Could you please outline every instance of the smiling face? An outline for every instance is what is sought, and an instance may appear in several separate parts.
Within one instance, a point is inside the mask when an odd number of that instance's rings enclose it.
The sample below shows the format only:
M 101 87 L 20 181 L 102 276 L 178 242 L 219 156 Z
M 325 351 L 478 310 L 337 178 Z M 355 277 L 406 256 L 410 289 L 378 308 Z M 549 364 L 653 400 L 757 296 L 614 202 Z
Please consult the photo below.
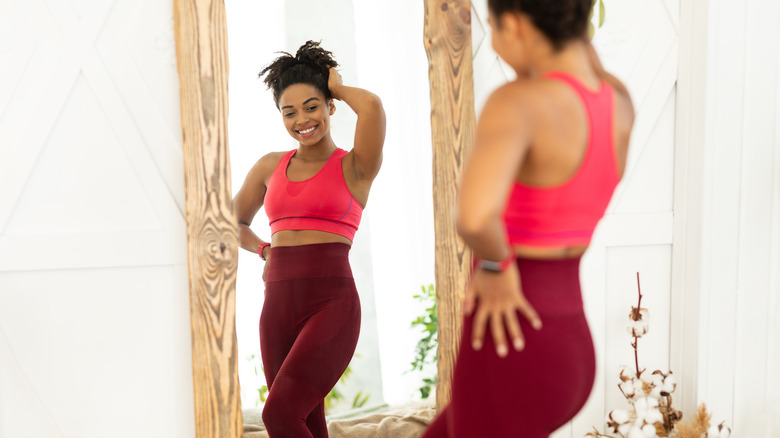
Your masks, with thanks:
M 335 111 L 335 106 L 332 101 L 327 101 L 323 93 L 311 84 L 299 83 L 288 86 L 280 95 L 279 104 L 285 126 L 289 134 L 303 146 L 315 145 L 324 140 L 330 139 L 329 128 L 329 118 Z

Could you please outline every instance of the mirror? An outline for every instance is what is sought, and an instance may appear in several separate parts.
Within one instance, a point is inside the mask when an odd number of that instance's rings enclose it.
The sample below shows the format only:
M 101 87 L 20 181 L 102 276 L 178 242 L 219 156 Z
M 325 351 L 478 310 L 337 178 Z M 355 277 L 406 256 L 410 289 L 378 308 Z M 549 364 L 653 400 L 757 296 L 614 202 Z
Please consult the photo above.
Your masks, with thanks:
M 411 326 L 412 321 L 425 315 L 426 303 L 413 296 L 421 293 L 421 287 L 434 282 L 433 210 L 431 200 L 430 111 L 427 62 L 423 44 L 423 7 L 415 4 L 399 4 L 390 9 L 374 3 L 349 0 L 317 2 L 290 0 L 283 2 L 231 2 L 226 5 L 230 67 L 229 95 L 230 103 L 229 131 L 233 195 L 239 190 L 251 166 L 267 152 L 293 150 L 298 144 L 287 134 L 271 94 L 256 75 L 282 51 L 294 53 L 307 40 L 321 41 L 322 47 L 333 52 L 345 84 L 367 89 L 381 97 L 388 119 L 382 167 L 371 188 L 370 197 L 349 256 L 361 301 L 362 319 L 360 338 L 348 378 L 337 386 L 343 397 L 329 409 L 328 416 L 348 412 L 362 403 L 362 409 L 399 405 L 421 397 L 419 388 L 424 386 L 423 378 L 435 373 L 435 363 L 424 372 L 409 372 L 422 331 Z M 244 410 L 261 405 L 258 391 L 265 382 L 260 365 L 258 322 L 263 303 L 262 261 L 255 255 L 240 249 L 237 279 L 236 312 L 240 378 Z M 332 137 L 339 148 L 351 150 L 356 116 L 345 103 L 336 101 L 336 112 L 331 119 Z M 252 228 L 263 240 L 270 240 L 270 228 L 263 208 L 252 222 Z

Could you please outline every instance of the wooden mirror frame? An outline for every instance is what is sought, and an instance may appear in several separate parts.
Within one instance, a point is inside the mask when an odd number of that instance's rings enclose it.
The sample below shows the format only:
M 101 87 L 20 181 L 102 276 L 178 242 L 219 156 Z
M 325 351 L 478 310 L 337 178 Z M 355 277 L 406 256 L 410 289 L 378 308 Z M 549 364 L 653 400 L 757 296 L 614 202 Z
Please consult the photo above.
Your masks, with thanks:
M 224 0 L 174 0 L 174 21 L 182 119 L 189 276 L 192 352 L 196 437 L 201 438 L 240 438 L 243 432 L 239 383 L 237 370 L 238 358 L 235 324 L 235 293 L 238 247 L 237 222 L 233 207 L 227 130 L 228 110 L 228 50 Z
M 228 59 L 227 30 L 224 0 L 174 0 L 174 21 L 182 119 L 187 231 L 196 437 L 201 438 L 241 438 L 243 431 L 237 364 L 238 358 L 235 325 L 235 291 L 238 249 L 237 221 L 233 210 L 227 128 L 228 112 Z M 460 336 L 462 290 L 471 268 L 471 254 L 457 235 L 454 223 L 457 187 L 464 160 L 472 146 L 475 126 L 471 37 L 471 6 L 469 0 L 425 0 L 425 22 L 424 43 L 429 62 L 433 159 L 433 189 L 436 254 L 435 258 L 437 293 L 439 304 L 439 349 L 437 406 L 440 410 L 450 400 L 450 383 Z
M 476 123 L 474 93 L 471 29 L 471 0 L 425 0 L 425 20 L 424 43 L 429 62 L 429 72 L 431 103 L 431 130 L 433 153 L 433 193 L 436 252 L 435 259 L 435 276 L 439 318 L 438 353 L 437 409 L 441 411 L 451 398 L 451 382 L 461 334 L 463 292 L 472 267 L 472 257 L 471 252 L 457 234 L 455 224 L 458 186 L 464 162 L 473 146 Z

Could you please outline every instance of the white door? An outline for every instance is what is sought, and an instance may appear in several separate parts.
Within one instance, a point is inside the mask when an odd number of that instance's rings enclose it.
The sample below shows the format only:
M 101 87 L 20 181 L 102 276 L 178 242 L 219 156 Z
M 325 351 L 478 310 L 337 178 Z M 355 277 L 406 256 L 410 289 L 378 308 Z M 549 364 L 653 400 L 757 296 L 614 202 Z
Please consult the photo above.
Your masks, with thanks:
M 0 438 L 13 437 L 192 437 L 194 428 L 181 132 L 171 1 L 105 0 L 3 0 L 0 4 L 0 306 Z
M 617 370 L 620 365 L 634 365 L 634 354 L 626 328 L 629 310 L 637 301 L 636 272 L 640 273 L 643 297 L 642 306 L 648 308 L 651 316 L 649 333 L 639 341 L 640 368 L 668 370 L 669 366 L 669 341 L 672 250 L 674 137 L 676 85 L 678 56 L 679 0 L 651 0 L 639 2 L 616 2 L 605 0 L 605 23 L 596 33 L 593 42 L 606 68 L 626 83 L 631 93 L 637 113 L 625 175 L 582 263 L 581 277 L 586 309 L 597 351 L 597 380 L 588 403 L 574 420 L 556 433 L 555 437 L 581 437 L 595 426 L 602 431 L 605 415 L 612 409 L 626 405 L 617 385 Z M 514 72 L 499 60 L 491 49 L 486 0 L 473 0 L 472 5 L 472 40 L 474 56 L 475 98 L 478 114 L 486 98 L 496 86 L 514 77 Z

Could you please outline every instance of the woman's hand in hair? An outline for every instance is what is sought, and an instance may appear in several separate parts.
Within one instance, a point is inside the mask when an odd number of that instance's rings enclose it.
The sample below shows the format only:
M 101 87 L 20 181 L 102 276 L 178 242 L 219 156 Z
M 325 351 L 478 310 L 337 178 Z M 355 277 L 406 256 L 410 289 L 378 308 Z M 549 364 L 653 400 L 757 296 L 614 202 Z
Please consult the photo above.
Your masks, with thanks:
M 328 87 L 333 98 L 342 101 L 348 105 L 357 116 L 353 146 L 346 161 L 348 166 L 344 169 L 348 186 L 357 200 L 365 207 L 370 186 L 381 166 L 386 124 L 384 109 L 380 97 L 366 90 L 344 84 L 340 73 L 334 68 L 329 68 Z
M 343 86 L 343 80 L 339 72 L 334 67 L 329 69 L 328 83 L 328 87 L 332 95 L 335 99 L 342 100 L 342 99 L 338 94 L 338 88 Z

